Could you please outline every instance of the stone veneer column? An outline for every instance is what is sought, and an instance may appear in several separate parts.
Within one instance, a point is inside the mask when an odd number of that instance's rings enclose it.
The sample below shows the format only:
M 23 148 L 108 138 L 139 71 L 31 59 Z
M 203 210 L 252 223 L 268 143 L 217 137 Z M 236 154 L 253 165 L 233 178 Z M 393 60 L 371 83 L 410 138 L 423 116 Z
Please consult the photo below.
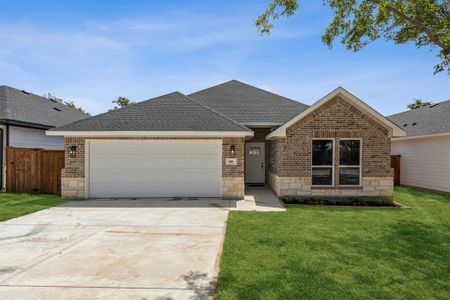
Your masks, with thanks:
M 65 149 L 65 167 L 62 171 L 61 180 L 61 197 L 65 199 L 85 199 L 85 174 L 84 170 L 85 162 L 85 143 L 84 138 L 80 138 L 66 137 L 64 149 Z M 69 149 L 72 145 L 77 147 L 76 157 L 71 159 L 68 155 L 69 153 Z
M 222 146 L 222 198 L 227 199 L 243 199 L 245 191 L 244 174 L 244 159 L 245 151 L 244 147 L 245 139 L 243 138 L 224 138 Z M 226 165 L 226 158 L 230 158 L 230 149 L 231 145 L 235 145 L 235 156 L 233 157 L 237 159 L 237 165 Z

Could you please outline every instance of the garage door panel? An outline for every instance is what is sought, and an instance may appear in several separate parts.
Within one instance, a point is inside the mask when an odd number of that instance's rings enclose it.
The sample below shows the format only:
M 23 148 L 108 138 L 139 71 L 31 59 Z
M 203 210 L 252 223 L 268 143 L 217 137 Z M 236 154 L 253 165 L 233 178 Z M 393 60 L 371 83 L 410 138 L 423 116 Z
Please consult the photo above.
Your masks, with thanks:
M 157 170 L 164 169 L 168 167 L 175 167 L 181 169 L 217 169 L 217 166 L 213 165 L 217 163 L 217 160 L 201 160 L 195 161 L 190 158 L 176 159 L 172 159 L 168 161 L 163 158 L 154 158 L 154 162 L 146 161 L 145 157 L 137 159 L 133 158 L 122 161 L 117 161 L 113 163 L 115 167 L 122 168 L 127 168 L 139 170 L 140 169 L 145 169 L 152 168 L 152 170 Z M 91 163 L 92 170 L 97 170 L 97 168 L 102 166 L 104 160 L 101 162 Z M 111 157 L 110 160 L 114 160 L 118 157 Z
M 107 140 L 109 141 L 90 141 L 89 152 L 89 187 L 90 197 L 163 197 L 178 196 L 203 197 L 220 197 L 221 191 L 221 156 L 222 149 L 221 140 L 179 140 L 123 141 Z
M 114 194 L 110 194 L 117 186 L 113 184 L 98 184 L 95 193 L 92 197 L 95 198 L 135 198 L 160 197 L 217 197 L 216 190 L 207 185 L 203 186 L 202 194 L 198 194 L 198 186 L 194 187 L 190 184 L 181 184 L 165 190 L 161 190 L 161 185 L 157 184 L 144 184 L 134 183 L 128 185 L 125 189 L 117 191 L 116 190 Z M 158 191 L 158 196 L 149 193 L 149 190 L 153 190 Z M 126 190 L 129 190 L 132 189 L 133 193 L 126 192 Z

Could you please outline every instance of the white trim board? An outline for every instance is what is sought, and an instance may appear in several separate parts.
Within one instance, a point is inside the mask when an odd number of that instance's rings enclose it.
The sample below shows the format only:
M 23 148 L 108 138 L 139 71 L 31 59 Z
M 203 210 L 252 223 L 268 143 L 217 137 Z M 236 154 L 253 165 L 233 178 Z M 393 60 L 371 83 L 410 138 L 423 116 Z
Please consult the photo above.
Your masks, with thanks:
M 246 132 L 244 131 L 239 132 L 213 131 L 146 131 L 46 131 L 46 135 L 51 136 L 81 137 L 106 137 L 104 136 L 113 137 L 180 137 L 219 137 L 217 138 L 226 137 L 250 137 L 254 135 L 253 131 Z
M 441 133 L 425 135 L 412 136 L 398 137 L 392 139 L 392 141 L 410 140 L 413 139 L 427 138 L 431 138 L 445 136 L 450 136 L 450 132 L 444 132 L 446 133 Z
M 388 119 L 382 115 L 366 104 L 361 100 L 343 88 L 339 87 L 315 103 L 307 109 L 268 135 L 267 135 L 266 139 L 271 139 L 277 137 L 286 137 L 286 129 L 308 115 L 316 109 L 336 96 L 339 95 L 343 96 L 344 98 L 354 105 L 363 112 L 373 117 L 380 122 L 388 127 L 393 129 L 393 136 L 400 137 L 406 136 L 406 132 Z

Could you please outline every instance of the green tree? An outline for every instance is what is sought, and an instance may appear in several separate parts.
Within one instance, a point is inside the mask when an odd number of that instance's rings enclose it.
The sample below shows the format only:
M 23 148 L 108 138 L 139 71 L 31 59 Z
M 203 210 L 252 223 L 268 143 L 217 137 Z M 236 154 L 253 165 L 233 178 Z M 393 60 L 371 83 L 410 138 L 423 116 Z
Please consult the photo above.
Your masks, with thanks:
M 133 104 L 135 104 L 136 103 L 132 101 L 125 97 L 120 96 L 115 100 L 111 102 L 117 105 L 113 108 L 114 110 L 125 107 L 129 106 Z
M 49 98 L 48 99 L 57 103 L 59 103 L 75 109 L 82 112 L 86 113 L 86 112 L 82 107 L 78 106 L 72 101 L 67 101 L 61 98 L 55 96 L 50 93 L 46 93 L 48 94 L 43 96 L 47 98 Z
M 334 17 L 322 36 L 322 41 L 331 48 L 336 38 L 340 37 L 340 42 L 345 45 L 347 49 L 356 52 L 372 41 L 382 38 L 393 41 L 398 44 L 413 42 L 418 47 L 438 48 L 440 61 L 434 68 L 435 74 L 446 69 L 450 75 L 450 0 L 322 0 L 323 4 L 330 7 L 334 13 Z M 281 17 L 288 17 L 293 15 L 299 7 L 299 0 L 272 0 L 265 12 L 257 18 L 256 25 L 259 32 L 268 35 L 273 27 L 273 22 Z
M 407 105 L 407 108 L 411 109 L 415 109 L 418 108 L 432 105 L 432 102 L 427 101 L 423 101 L 420 99 L 412 99 L 416 102 L 411 103 Z

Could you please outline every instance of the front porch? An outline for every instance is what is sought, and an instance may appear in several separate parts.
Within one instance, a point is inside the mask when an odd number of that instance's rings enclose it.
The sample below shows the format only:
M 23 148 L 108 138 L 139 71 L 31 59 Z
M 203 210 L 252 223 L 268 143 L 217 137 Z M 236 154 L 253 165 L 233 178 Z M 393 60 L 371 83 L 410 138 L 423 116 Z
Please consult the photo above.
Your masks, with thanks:
M 253 186 L 245 185 L 245 195 L 243 200 L 237 201 L 235 207 L 231 206 L 230 210 L 249 211 L 286 211 L 285 207 L 281 203 L 278 198 L 275 194 L 269 187 L 261 186 Z

